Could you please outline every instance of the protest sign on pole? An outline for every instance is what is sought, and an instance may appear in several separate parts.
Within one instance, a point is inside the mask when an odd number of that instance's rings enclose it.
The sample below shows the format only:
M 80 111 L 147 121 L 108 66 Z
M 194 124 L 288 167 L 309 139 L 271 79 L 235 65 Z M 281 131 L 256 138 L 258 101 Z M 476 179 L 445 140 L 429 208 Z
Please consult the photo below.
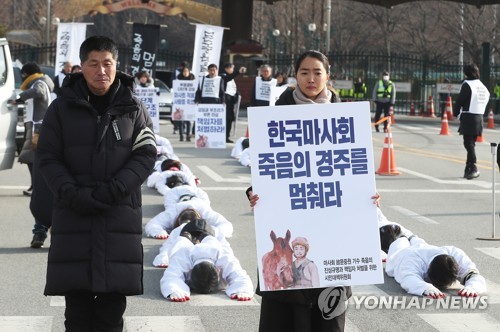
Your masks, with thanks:
M 213 64 L 219 66 L 221 49 L 222 45 L 222 40 L 224 29 L 223 27 L 208 25 L 196 24 L 196 32 L 193 52 L 192 71 L 196 78 L 200 76 L 205 76 L 208 71 L 208 65 Z
M 156 66 L 156 62 L 155 60 L 158 52 L 159 42 L 160 25 L 141 24 L 135 23 L 133 25 L 132 43 L 133 47 L 131 65 L 131 74 L 134 75 L 141 71 L 147 71 L 151 77 L 155 77 Z
M 197 104 L 195 102 L 195 96 L 198 85 L 197 80 L 174 80 L 172 84 L 173 84 L 172 93 L 173 91 L 172 110 L 173 108 L 172 119 L 175 121 L 194 121 L 196 117 L 197 108 Z
M 86 38 L 86 30 L 88 23 L 58 23 L 57 34 L 56 58 L 55 67 L 55 73 L 59 72 L 67 61 L 71 62 L 73 65 L 80 64 L 79 51 L 81 45 Z
M 226 148 L 226 108 L 224 104 L 198 104 L 197 114 L 195 123 L 196 127 L 196 135 L 195 140 L 196 148 Z
M 275 290 L 291 288 L 313 288 L 384 283 L 376 205 L 371 198 L 376 192 L 369 102 L 353 102 L 351 103 L 315 104 L 267 107 L 250 107 L 248 111 L 249 129 L 252 134 L 251 155 L 252 191 L 260 197 L 254 209 L 260 288 L 264 290 Z M 278 270 L 269 257 L 276 257 L 273 247 L 274 242 L 281 237 L 286 245 L 282 247 L 292 246 L 292 242 L 307 243 L 306 257 L 315 264 L 310 267 L 315 270 L 318 277 L 308 285 L 297 281 L 296 277 L 291 280 L 286 279 L 286 268 L 290 261 L 291 247 Z M 280 284 L 279 280 L 284 281 L 288 280 L 288 284 Z
M 143 102 L 148 110 L 153 123 L 153 128 L 155 133 L 158 134 L 160 133 L 159 120 L 159 101 L 157 92 L 158 92 L 157 88 L 153 87 L 136 87 L 135 91 L 135 95 Z

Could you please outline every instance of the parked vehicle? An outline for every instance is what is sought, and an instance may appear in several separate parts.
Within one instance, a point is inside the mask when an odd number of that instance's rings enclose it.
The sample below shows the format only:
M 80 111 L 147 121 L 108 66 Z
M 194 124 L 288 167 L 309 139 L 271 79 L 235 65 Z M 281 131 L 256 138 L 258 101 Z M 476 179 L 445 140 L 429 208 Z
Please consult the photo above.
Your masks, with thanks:
M 9 169 L 13 167 L 16 152 L 15 135 L 17 116 L 17 109 L 7 102 L 14 97 L 14 93 L 15 83 L 13 67 L 9 48 L 7 40 L 4 38 L 0 38 L 0 170 Z
M 155 79 L 154 86 L 159 89 L 159 115 L 160 119 L 171 119 L 172 113 L 172 94 L 170 88 L 162 81 L 158 79 Z

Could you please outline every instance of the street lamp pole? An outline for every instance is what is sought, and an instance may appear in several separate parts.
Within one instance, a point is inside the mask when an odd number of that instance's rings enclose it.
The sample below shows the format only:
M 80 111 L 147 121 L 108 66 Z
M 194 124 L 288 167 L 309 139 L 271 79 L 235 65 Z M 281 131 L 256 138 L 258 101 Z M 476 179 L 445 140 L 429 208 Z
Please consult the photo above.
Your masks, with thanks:
M 326 2 L 326 13 L 325 11 L 326 17 L 326 26 L 325 37 L 326 41 L 325 46 L 325 51 L 327 58 L 330 51 L 330 40 L 331 20 L 331 0 L 325 0 Z
M 47 48 L 50 42 L 50 34 L 51 10 L 51 0 L 47 0 L 47 11 L 46 30 L 46 40 Z

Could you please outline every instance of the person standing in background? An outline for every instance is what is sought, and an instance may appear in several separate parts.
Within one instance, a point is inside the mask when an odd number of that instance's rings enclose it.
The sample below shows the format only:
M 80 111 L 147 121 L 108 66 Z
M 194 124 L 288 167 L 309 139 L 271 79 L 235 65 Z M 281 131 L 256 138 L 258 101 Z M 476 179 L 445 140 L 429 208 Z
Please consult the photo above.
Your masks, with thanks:
M 251 95 L 251 99 L 250 106 L 270 106 L 270 92 L 271 86 L 276 86 L 277 82 L 276 79 L 272 78 L 272 69 L 269 65 L 265 64 L 260 67 L 260 76 L 256 78 L 252 90 Z
M 226 63 L 224 66 L 224 72 L 220 75 L 223 80 L 224 89 L 225 93 L 226 113 L 226 143 L 235 143 L 229 138 L 233 121 L 235 121 L 235 106 L 237 102 L 239 94 L 238 93 L 236 83 L 233 79 L 240 74 L 246 73 L 246 67 L 242 67 L 237 71 L 234 70 L 234 64 L 230 63 Z
M 21 92 L 18 99 L 10 102 L 14 104 L 25 103 L 26 120 L 25 125 L 25 140 L 18 159 L 19 162 L 27 164 L 30 174 L 30 180 L 31 184 L 29 188 L 23 191 L 23 195 L 31 196 L 30 204 L 30 208 L 35 220 L 34 226 L 32 230 L 33 236 L 30 246 L 33 248 L 41 248 L 47 236 L 48 229 L 51 223 L 51 193 L 46 189 L 46 185 L 40 176 L 38 166 L 36 160 L 36 147 L 42 123 L 48 107 L 51 102 L 51 93 L 54 87 L 53 82 L 49 76 L 43 74 L 37 63 L 27 63 L 21 69 L 21 74 L 24 80 L 21 86 Z M 43 202 L 38 205 L 37 202 Z
M 367 99 L 366 98 L 367 88 L 365 83 L 363 82 L 362 77 L 358 77 L 356 82 L 354 84 L 354 89 L 353 96 L 356 101 L 363 100 Z
M 396 92 L 395 86 L 391 80 L 388 71 L 384 71 L 382 75 L 382 79 L 378 81 L 375 85 L 373 90 L 372 99 L 376 103 L 376 108 L 374 122 L 377 123 L 380 118 L 383 110 L 385 117 L 389 116 L 390 108 L 394 106 L 395 102 Z M 384 123 L 384 132 L 387 132 L 387 120 Z M 375 125 L 376 132 L 379 132 L 379 125 Z
M 191 121 L 185 120 L 174 120 L 176 123 L 177 128 L 179 129 L 180 141 L 184 140 L 183 132 L 185 128 L 186 140 L 187 142 L 191 141 Z M 194 80 L 195 76 L 191 73 L 189 67 L 186 66 L 185 65 L 177 76 L 178 81 L 179 80 Z
M 64 62 L 62 70 L 53 78 L 53 83 L 54 87 L 53 91 L 57 96 L 58 98 L 61 94 L 61 90 L 64 79 L 72 72 L 72 63 L 68 61 L 67 61 L 65 62 Z
M 143 294 L 143 267 L 141 186 L 153 169 L 157 153 L 152 121 L 144 104 L 134 96 L 133 77 L 117 71 L 118 47 L 109 37 L 94 36 L 85 40 L 80 47 L 81 73 L 72 74 L 66 79 L 61 97 L 56 98 L 47 111 L 38 143 L 37 154 L 41 174 L 54 195 L 53 214 L 51 232 L 51 246 L 49 251 L 44 296 L 65 296 L 65 331 L 100 331 L 117 332 L 123 330 L 123 317 L 126 307 L 126 296 Z
M 470 180 L 479 177 L 480 174 L 477 168 L 476 163 L 475 144 L 477 137 L 482 135 L 483 127 L 483 118 L 489 99 L 490 94 L 487 88 L 480 80 L 480 75 L 479 70 L 476 64 L 471 63 L 464 66 L 463 70 L 465 78 L 463 82 L 458 96 L 453 107 L 453 113 L 460 121 L 459 132 L 463 137 L 463 144 L 467 152 L 466 165 L 464 172 L 464 178 Z

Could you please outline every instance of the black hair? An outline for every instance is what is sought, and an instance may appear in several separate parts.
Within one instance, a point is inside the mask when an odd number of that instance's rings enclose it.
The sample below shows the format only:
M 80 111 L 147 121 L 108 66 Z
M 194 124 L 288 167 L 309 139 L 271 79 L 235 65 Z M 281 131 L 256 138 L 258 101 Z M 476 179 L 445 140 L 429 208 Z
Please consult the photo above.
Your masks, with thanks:
M 174 228 L 184 223 L 190 222 L 198 219 L 201 217 L 199 213 L 195 210 L 191 208 L 185 208 L 178 216 L 174 224 Z
M 79 65 L 73 65 L 71 69 L 71 72 L 73 72 L 78 69 L 81 70 L 81 66 Z
M 223 68 L 226 69 L 226 68 L 230 68 L 234 66 L 234 64 L 229 62 L 229 63 L 224 64 Z
M 24 64 L 21 70 L 21 73 L 25 74 L 28 76 L 29 76 L 36 73 L 41 73 L 41 70 L 38 64 L 34 62 L 31 62 Z
M 90 52 L 95 51 L 102 52 L 106 51 L 111 53 L 114 60 L 118 60 L 118 49 L 115 43 L 111 38 L 104 36 L 93 36 L 88 38 L 81 44 L 80 49 L 79 56 L 82 63 L 86 61 Z
M 211 63 L 208 67 L 208 69 L 212 68 L 216 68 L 217 69 L 218 68 L 217 65 L 212 63 L 212 65 Z
M 192 291 L 201 294 L 209 294 L 218 292 L 219 280 L 219 274 L 217 269 L 214 264 L 210 262 L 205 261 L 197 264 L 193 267 L 191 274 L 190 287 Z
M 331 72 L 330 71 L 330 66 L 328 58 L 322 53 L 318 51 L 314 50 L 308 50 L 301 54 L 297 60 L 296 59 L 294 70 L 295 68 L 295 73 L 297 76 L 297 73 L 304 59 L 308 57 L 314 58 L 320 61 L 323 65 L 327 73 Z
M 381 250 L 387 253 L 391 244 L 400 236 L 401 230 L 400 226 L 396 225 L 387 225 L 385 226 L 379 228 L 379 229 L 381 248 Z
M 169 188 L 173 188 L 179 186 L 184 185 L 185 183 L 181 176 L 175 174 L 167 178 L 166 183 L 166 184 Z
M 180 170 L 181 169 L 181 165 L 180 161 L 172 159 L 166 159 L 162 162 L 161 167 L 161 171 L 166 171 L 170 169 L 172 167 L 176 167 Z
M 463 69 L 464 75 L 465 75 L 467 79 L 478 79 L 480 78 L 480 74 L 479 69 L 477 65 L 473 63 L 468 64 L 464 65 Z
M 250 146 L 249 139 L 250 138 L 246 138 L 244 139 L 243 139 L 241 143 L 242 147 L 243 150 L 249 147 Z
M 430 264 L 427 272 L 429 280 L 435 287 L 440 288 L 445 288 L 451 285 L 457 279 L 458 275 L 458 265 L 455 259 L 451 256 L 446 254 L 442 254 L 437 256 L 432 260 Z

